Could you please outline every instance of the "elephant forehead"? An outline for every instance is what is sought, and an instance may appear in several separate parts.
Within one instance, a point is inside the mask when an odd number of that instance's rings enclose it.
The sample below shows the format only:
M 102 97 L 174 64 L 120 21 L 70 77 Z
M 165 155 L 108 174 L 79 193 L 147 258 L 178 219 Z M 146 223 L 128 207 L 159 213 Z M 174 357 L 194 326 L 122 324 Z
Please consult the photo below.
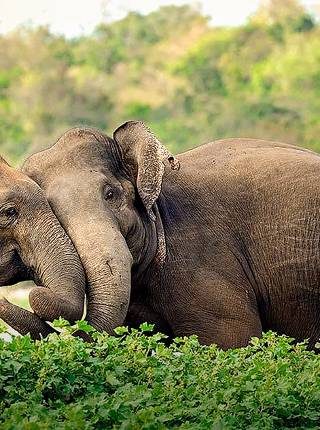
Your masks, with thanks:
M 86 127 L 76 127 L 68 130 L 60 137 L 56 143 L 57 145 L 61 144 L 71 146 L 75 145 L 80 142 L 96 141 L 105 144 L 110 138 L 98 129 Z
M 30 189 L 35 189 L 38 187 L 28 176 L 6 164 L 2 164 L 0 168 L 0 188 L 3 189 L 14 188 L 12 187 L 18 188 L 25 189 L 23 188 Z
M 6 201 L 17 202 L 30 202 L 32 198 L 33 205 L 37 201 L 43 201 L 44 197 L 44 194 L 40 187 L 34 181 L 24 174 L 13 168 L 7 165 L 0 168 L 0 204 Z
M 64 133 L 54 145 L 50 148 L 52 155 L 59 159 L 64 158 L 71 158 L 79 162 L 85 161 L 90 163 L 91 161 L 98 162 L 104 158 L 109 158 L 112 154 L 115 143 L 111 138 L 96 129 L 90 128 L 73 128 Z
M 82 196 L 85 192 L 91 195 L 99 191 L 99 184 L 103 184 L 105 181 L 105 175 L 101 172 L 97 170 L 95 171 L 90 170 L 90 171 L 83 170 L 73 173 L 65 174 L 53 177 L 47 182 L 46 187 L 46 192 L 47 196 L 54 197 L 59 196 L 59 197 L 63 196 L 66 198 L 72 198 L 76 201 L 78 200 L 77 197 Z
M 48 149 L 35 154 L 30 157 L 24 167 L 28 167 L 29 170 L 36 169 L 40 167 L 46 169 L 55 168 L 59 166 L 66 168 L 75 166 L 80 167 L 87 164 L 91 165 L 92 163 L 97 164 L 101 164 L 104 162 L 108 162 L 109 157 L 108 148 L 95 142 L 81 142 L 74 146 L 65 146 L 57 144 Z
M 59 141 L 49 149 L 42 151 L 31 156 L 22 167 L 22 171 L 33 179 L 41 186 L 54 177 L 74 172 L 91 169 L 113 171 L 114 169 L 114 155 L 110 145 L 106 145 L 96 141 L 81 140 L 72 145 L 64 145 L 63 140 Z

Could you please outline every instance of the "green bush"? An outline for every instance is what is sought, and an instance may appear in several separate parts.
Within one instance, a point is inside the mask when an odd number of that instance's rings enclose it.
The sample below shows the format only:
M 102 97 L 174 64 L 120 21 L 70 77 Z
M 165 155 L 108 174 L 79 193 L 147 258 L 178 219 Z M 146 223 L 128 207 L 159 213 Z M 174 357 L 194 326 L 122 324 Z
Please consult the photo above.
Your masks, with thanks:
M 314 352 L 306 350 L 305 344 L 293 345 L 292 339 L 269 332 L 260 339 L 254 338 L 249 347 L 224 351 L 215 346 L 200 346 L 196 337 L 178 338 L 169 346 L 164 346 L 164 335 L 147 333 L 153 327 L 143 323 L 140 330 L 118 329 L 118 337 L 92 332 L 96 342 L 92 344 L 85 343 L 80 339 L 71 336 L 72 327 L 65 327 L 61 335 L 51 335 L 48 339 L 34 342 L 27 336 L 13 338 L 11 342 L 0 341 L 0 430 L 37 429 L 172 429 L 318 429 L 320 421 L 320 359 Z M 87 330 L 84 322 L 79 326 Z

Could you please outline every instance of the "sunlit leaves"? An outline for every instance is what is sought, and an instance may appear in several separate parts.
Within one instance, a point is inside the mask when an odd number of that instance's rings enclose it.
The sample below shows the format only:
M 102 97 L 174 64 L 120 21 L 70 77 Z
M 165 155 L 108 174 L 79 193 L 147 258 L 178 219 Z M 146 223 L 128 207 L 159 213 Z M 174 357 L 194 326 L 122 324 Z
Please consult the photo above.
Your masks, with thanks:
M 141 325 L 140 330 L 116 329 L 117 337 L 95 333 L 95 343 L 87 343 L 69 334 L 78 329 L 93 331 L 86 323 L 79 322 L 73 328 L 62 320 L 54 324 L 63 331 L 59 336 L 55 334 L 41 341 L 33 342 L 29 336 L 13 338 L 11 342 L 0 343 L 0 429 L 52 429 L 102 428 L 141 429 L 161 429 L 172 428 L 189 429 L 228 428 L 232 429 L 265 428 L 274 429 L 293 428 L 306 429 L 317 428 L 320 418 L 320 361 L 316 353 L 306 350 L 306 344 L 293 345 L 292 340 L 284 336 L 278 336 L 271 332 L 264 335 L 262 339 L 253 338 L 249 347 L 222 352 L 216 345 L 201 346 L 195 336 L 188 338 L 178 338 L 168 347 L 163 342 L 164 336 L 159 333 L 151 335 L 152 325 L 145 323 Z

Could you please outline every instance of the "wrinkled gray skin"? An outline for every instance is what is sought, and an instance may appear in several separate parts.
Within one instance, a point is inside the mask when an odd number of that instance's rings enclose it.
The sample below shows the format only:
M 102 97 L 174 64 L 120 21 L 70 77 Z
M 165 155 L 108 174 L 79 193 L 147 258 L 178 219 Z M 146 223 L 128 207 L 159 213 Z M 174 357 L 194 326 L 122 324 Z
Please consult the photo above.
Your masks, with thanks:
M 249 139 L 230 139 L 213 142 L 179 155 L 181 170 L 160 143 L 141 122 L 128 122 L 115 131 L 113 139 L 94 129 L 76 128 L 65 133 L 52 148 L 29 157 L 22 170 L 42 187 L 55 213 L 75 244 L 88 278 L 88 321 L 99 329 L 111 331 L 115 326 L 125 323 L 136 325 L 145 320 L 156 323 L 157 328 L 172 336 L 197 334 L 203 344 L 214 342 L 224 348 L 245 346 L 251 337 L 261 335 L 262 330 L 272 329 L 299 339 L 310 338 L 310 346 L 314 345 L 320 334 L 320 157 L 311 151 L 280 143 Z
M 31 290 L 29 300 L 34 313 L 29 312 L 10 303 L 4 299 L 0 300 L 0 318 L 6 322 L 22 334 L 30 333 L 33 338 L 37 339 L 54 331 L 45 321 L 50 321 L 61 316 L 72 322 L 82 317 L 84 301 L 85 285 L 85 277 L 79 257 L 73 245 L 50 208 L 43 192 L 37 184 L 28 177 L 8 165 L 4 160 L 0 158 L 0 286 L 10 285 L 23 280 L 33 279 L 37 284 L 47 288 L 36 287 Z

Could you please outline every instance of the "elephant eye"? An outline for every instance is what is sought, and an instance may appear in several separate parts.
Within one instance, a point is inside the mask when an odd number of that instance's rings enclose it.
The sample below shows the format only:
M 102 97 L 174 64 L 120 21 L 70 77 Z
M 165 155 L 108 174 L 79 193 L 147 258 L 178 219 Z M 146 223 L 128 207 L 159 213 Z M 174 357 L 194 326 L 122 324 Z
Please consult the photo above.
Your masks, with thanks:
M 9 218 L 11 218 L 16 217 L 18 213 L 17 211 L 14 207 L 10 207 L 4 210 L 4 214 Z
M 106 200 L 109 200 L 113 198 L 114 194 L 114 192 L 113 191 L 109 189 L 109 190 L 106 191 L 104 197 Z
M 18 218 L 18 211 L 15 207 L 11 206 L 6 206 L 8 207 L 2 207 L 0 210 L 0 229 L 6 228 L 9 227 L 15 223 Z

